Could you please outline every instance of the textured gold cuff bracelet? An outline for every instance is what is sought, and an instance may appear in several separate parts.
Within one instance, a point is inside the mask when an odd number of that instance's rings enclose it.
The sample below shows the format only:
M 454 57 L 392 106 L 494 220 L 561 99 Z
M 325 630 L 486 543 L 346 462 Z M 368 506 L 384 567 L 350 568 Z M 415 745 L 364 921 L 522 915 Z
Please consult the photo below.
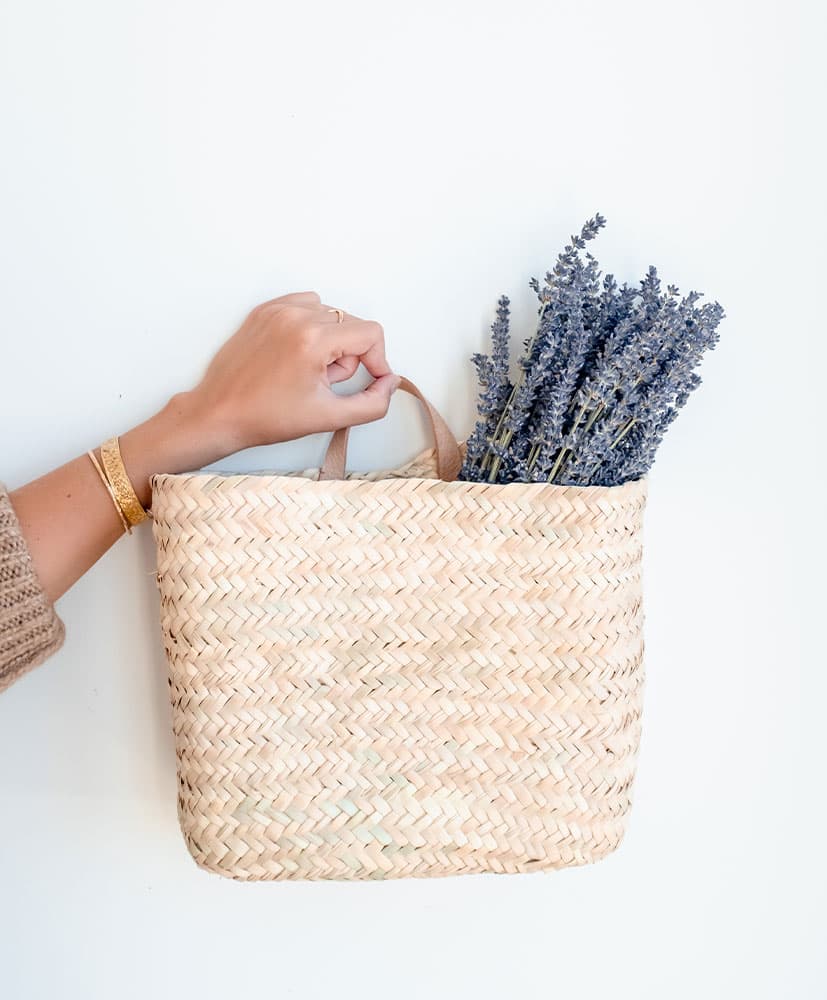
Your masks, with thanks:
M 126 533 L 132 533 L 132 529 L 123 512 L 112 488 L 97 458 L 92 450 L 88 450 L 87 453 L 93 464 L 114 505 L 116 511 Z
M 149 517 L 149 513 L 145 510 L 136 494 L 123 462 L 117 435 L 107 440 L 100 446 L 102 463 L 108 479 L 123 513 L 131 526 L 135 526 Z

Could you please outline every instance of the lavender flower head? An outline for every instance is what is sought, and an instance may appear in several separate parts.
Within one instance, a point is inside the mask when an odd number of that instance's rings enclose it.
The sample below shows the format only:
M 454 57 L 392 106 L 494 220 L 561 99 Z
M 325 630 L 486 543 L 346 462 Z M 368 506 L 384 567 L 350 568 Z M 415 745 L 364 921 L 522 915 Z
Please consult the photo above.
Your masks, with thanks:
M 584 249 L 606 223 L 598 213 L 566 245 L 542 285 L 533 277 L 529 283 L 540 301 L 536 332 L 523 341 L 524 352 L 517 360 L 518 377 L 513 384 L 509 377 L 509 299 L 504 295 L 499 299 L 490 355 L 479 353 L 472 356 L 480 383 L 477 423 L 469 436 L 460 479 L 486 482 L 541 481 L 580 485 L 615 485 L 647 475 L 665 432 L 702 380 L 696 370 L 704 354 L 719 342 L 718 326 L 725 313 L 718 302 L 697 305 L 702 293 L 691 291 L 681 299 L 678 287 L 670 284 L 664 293 L 656 268 L 651 265 L 636 289 L 624 283 L 620 288 L 611 273 L 602 277 L 596 259 Z

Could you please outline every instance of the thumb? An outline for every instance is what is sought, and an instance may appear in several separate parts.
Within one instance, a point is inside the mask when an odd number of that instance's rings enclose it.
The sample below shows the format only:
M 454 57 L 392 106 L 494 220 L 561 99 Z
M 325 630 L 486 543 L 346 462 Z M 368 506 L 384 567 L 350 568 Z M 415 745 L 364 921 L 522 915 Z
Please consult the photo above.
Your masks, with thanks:
M 393 373 L 388 373 L 377 378 L 363 390 L 346 396 L 338 396 L 335 411 L 343 426 L 350 426 L 369 422 L 383 417 L 387 412 L 391 396 L 400 383 L 401 377 Z

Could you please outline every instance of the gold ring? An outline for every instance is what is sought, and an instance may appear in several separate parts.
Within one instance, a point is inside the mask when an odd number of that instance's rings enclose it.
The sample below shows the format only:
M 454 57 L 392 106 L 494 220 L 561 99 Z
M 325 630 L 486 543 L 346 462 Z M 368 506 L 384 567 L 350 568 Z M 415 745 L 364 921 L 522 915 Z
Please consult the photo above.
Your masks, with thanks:
M 337 323 L 342 323 L 344 319 L 344 310 L 337 308 L 331 308 L 326 311 L 331 312 L 336 312 L 338 315 Z

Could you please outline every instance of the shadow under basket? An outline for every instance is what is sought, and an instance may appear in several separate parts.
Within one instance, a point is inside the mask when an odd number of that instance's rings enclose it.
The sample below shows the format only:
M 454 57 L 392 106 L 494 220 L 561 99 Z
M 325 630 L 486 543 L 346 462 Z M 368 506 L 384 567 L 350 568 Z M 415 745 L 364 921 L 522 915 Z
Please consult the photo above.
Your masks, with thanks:
M 367 879 L 548 870 L 594 862 L 615 850 L 625 831 L 638 750 L 643 683 L 642 534 L 646 478 L 614 487 L 578 487 L 539 483 L 486 484 L 456 481 L 463 447 L 410 381 L 402 382 L 425 406 L 437 444 L 400 468 L 363 475 L 345 474 L 346 429 L 335 432 L 323 467 L 290 474 L 200 472 L 152 476 L 152 506 L 163 641 L 168 665 L 178 772 L 178 814 L 187 847 L 200 867 L 238 880 Z

